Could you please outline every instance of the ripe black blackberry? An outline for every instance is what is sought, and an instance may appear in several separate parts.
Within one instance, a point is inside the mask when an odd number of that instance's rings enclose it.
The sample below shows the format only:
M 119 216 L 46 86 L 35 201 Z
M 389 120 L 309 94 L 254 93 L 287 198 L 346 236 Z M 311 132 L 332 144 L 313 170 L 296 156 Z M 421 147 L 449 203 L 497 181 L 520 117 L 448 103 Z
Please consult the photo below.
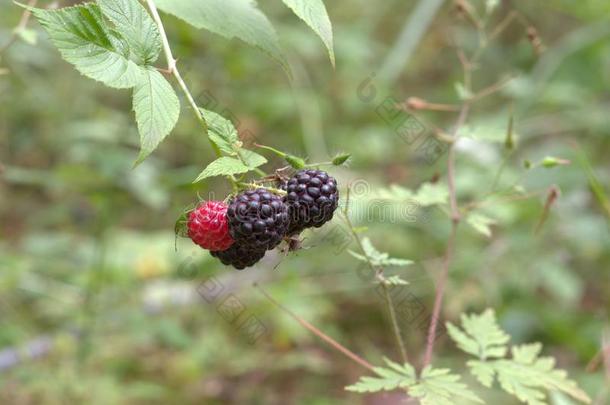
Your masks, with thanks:
M 249 267 L 255 264 L 265 256 L 265 250 L 258 250 L 246 247 L 236 242 L 227 249 L 222 251 L 210 251 L 211 255 L 217 258 L 225 265 L 230 265 L 239 270 Z
M 290 224 L 288 232 L 289 235 L 296 234 L 309 227 L 319 227 L 331 219 L 335 210 L 338 206 L 339 194 L 336 180 L 324 171 L 310 169 L 308 170 L 300 170 L 285 183 L 282 187 L 287 193 L 284 200 L 289 210 Z
M 227 216 L 229 224 L 229 231 L 235 242 L 244 247 L 257 251 L 273 249 L 280 243 L 286 234 L 289 222 L 288 209 L 280 197 L 262 188 L 245 191 L 238 195 L 230 201 L 227 211 Z

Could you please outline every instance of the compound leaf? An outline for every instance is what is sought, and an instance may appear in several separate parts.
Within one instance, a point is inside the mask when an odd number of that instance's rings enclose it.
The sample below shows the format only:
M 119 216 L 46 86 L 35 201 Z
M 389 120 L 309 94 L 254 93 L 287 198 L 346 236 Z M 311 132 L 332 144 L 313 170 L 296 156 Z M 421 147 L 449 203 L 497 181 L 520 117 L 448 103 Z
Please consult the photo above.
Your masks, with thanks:
M 479 315 L 462 315 L 462 329 L 448 323 L 447 328 L 450 336 L 457 344 L 460 349 L 479 358 L 466 362 L 472 373 L 485 387 L 491 387 L 496 378 L 502 389 L 528 405 L 546 405 L 546 391 L 561 392 L 585 403 L 592 402 L 587 394 L 577 386 L 576 382 L 567 378 L 567 374 L 564 370 L 556 369 L 554 359 L 549 357 L 539 357 L 542 347 L 540 343 L 526 344 L 513 347 L 511 351 L 512 358 L 506 358 L 509 337 L 498 325 L 493 311 L 489 309 Z

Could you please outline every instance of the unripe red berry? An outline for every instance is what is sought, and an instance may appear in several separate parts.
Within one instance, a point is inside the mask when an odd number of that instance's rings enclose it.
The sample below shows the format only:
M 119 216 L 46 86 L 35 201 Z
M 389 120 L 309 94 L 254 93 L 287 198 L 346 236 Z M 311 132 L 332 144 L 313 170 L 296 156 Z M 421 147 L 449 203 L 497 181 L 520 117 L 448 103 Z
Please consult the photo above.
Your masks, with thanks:
M 216 251 L 222 251 L 228 249 L 234 242 L 229 232 L 228 224 L 226 215 L 227 209 L 227 205 L 220 201 L 209 201 L 201 203 L 196 209 L 189 213 L 187 226 L 188 228 L 188 235 L 194 243 L 205 249 Z

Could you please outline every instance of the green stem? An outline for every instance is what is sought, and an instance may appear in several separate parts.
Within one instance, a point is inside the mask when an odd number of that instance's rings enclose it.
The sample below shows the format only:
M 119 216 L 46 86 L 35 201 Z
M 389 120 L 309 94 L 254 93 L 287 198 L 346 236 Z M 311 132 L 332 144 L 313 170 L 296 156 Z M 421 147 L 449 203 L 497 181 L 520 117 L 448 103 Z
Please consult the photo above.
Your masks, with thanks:
M 405 345 L 401 335 L 392 298 L 389 292 L 388 286 L 384 283 L 383 271 L 383 267 L 377 267 L 373 264 L 365 250 L 359 235 L 354 229 L 354 227 L 346 211 L 342 214 L 349 229 L 357 243 L 360 251 L 365 258 L 369 267 L 374 273 L 382 288 L 387 309 L 391 320 L 393 332 L 404 364 L 408 362 L 408 357 Z
M 192 108 L 197 119 L 203 128 L 205 134 L 207 135 L 208 127 L 204 117 L 203 116 L 192 95 L 185 83 L 176 65 L 176 60 L 173 56 L 165 30 L 157 9 L 153 0 L 145 0 L 150 10 L 153 19 L 158 27 L 162 43 L 162 45 L 167 62 L 167 69 L 169 73 L 173 75 L 191 107 Z M 210 137 L 207 137 L 216 156 L 221 158 L 222 154 L 218 146 L 214 143 Z M 231 183 L 234 190 L 236 189 L 236 181 L 233 175 L 227 177 Z

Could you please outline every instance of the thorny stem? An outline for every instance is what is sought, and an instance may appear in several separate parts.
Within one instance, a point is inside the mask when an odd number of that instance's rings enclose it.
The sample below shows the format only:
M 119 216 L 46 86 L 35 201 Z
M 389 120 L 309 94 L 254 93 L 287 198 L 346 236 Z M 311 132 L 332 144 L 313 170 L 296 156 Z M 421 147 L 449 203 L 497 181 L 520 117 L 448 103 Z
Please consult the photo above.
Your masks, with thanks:
M 461 218 L 457 202 L 457 196 L 455 184 L 455 142 L 449 145 L 447 168 L 447 179 L 451 213 L 451 231 L 443 259 L 442 268 L 435 294 L 434 305 L 427 337 L 426 348 L 423 363 L 423 367 L 429 365 L 432 359 L 432 356 L 440 314 L 450 267 L 453 258 L 455 242 L 457 231 Z M 464 103 L 461 110 L 453 131 L 453 135 L 454 141 L 458 136 L 459 130 L 466 120 L 470 107 L 469 103 Z
M 255 283 L 254 286 L 273 304 L 291 317 L 304 327 L 337 350 L 355 362 L 373 372 L 374 366 L 361 357 L 348 349 L 329 336 L 325 334 L 313 325 L 296 314 L 281 304 L 271 296 L 261 287 Z
M 391 320 L 393 331 L 402 359 L 404 363 L 408 363 L 408 357 L 405 345 L 401 335 L 396 315 L 392 298 L 383 276 L 383 268 L 378 266 L 377 267 L 373 264 L 365 250 L 359 235 L 354 229 L 354 227 L 346 211 L 342 213 L 345 221 L 357 244 L 369 267 L 374 273 L 382 288 L 387 309 Z
M 237 184 L 243 187 L 250 188 L 263 188 L 275 194 L 282 195 L 286 195 L 286 191 L 277 188 L 269 187 L 259 184 L 255 183 L 251 183 L 239 182 Z
M 206 122 L 193 97 L 180 74 L 176 64 L 176 60 L 174 59 L 164 27 L 155 4 L 153 0 L 145 0 L 150 10 L 153 19 L 158 27 L 164 52 L 167 62 L 167 72 L 173 75 L 193 110 L 196 117 L 202 126 L 206 135 L 208 128 Z M 217 157 L 221 157 L 221 152 L 217 145 L 208 137 L 208 139 Z

